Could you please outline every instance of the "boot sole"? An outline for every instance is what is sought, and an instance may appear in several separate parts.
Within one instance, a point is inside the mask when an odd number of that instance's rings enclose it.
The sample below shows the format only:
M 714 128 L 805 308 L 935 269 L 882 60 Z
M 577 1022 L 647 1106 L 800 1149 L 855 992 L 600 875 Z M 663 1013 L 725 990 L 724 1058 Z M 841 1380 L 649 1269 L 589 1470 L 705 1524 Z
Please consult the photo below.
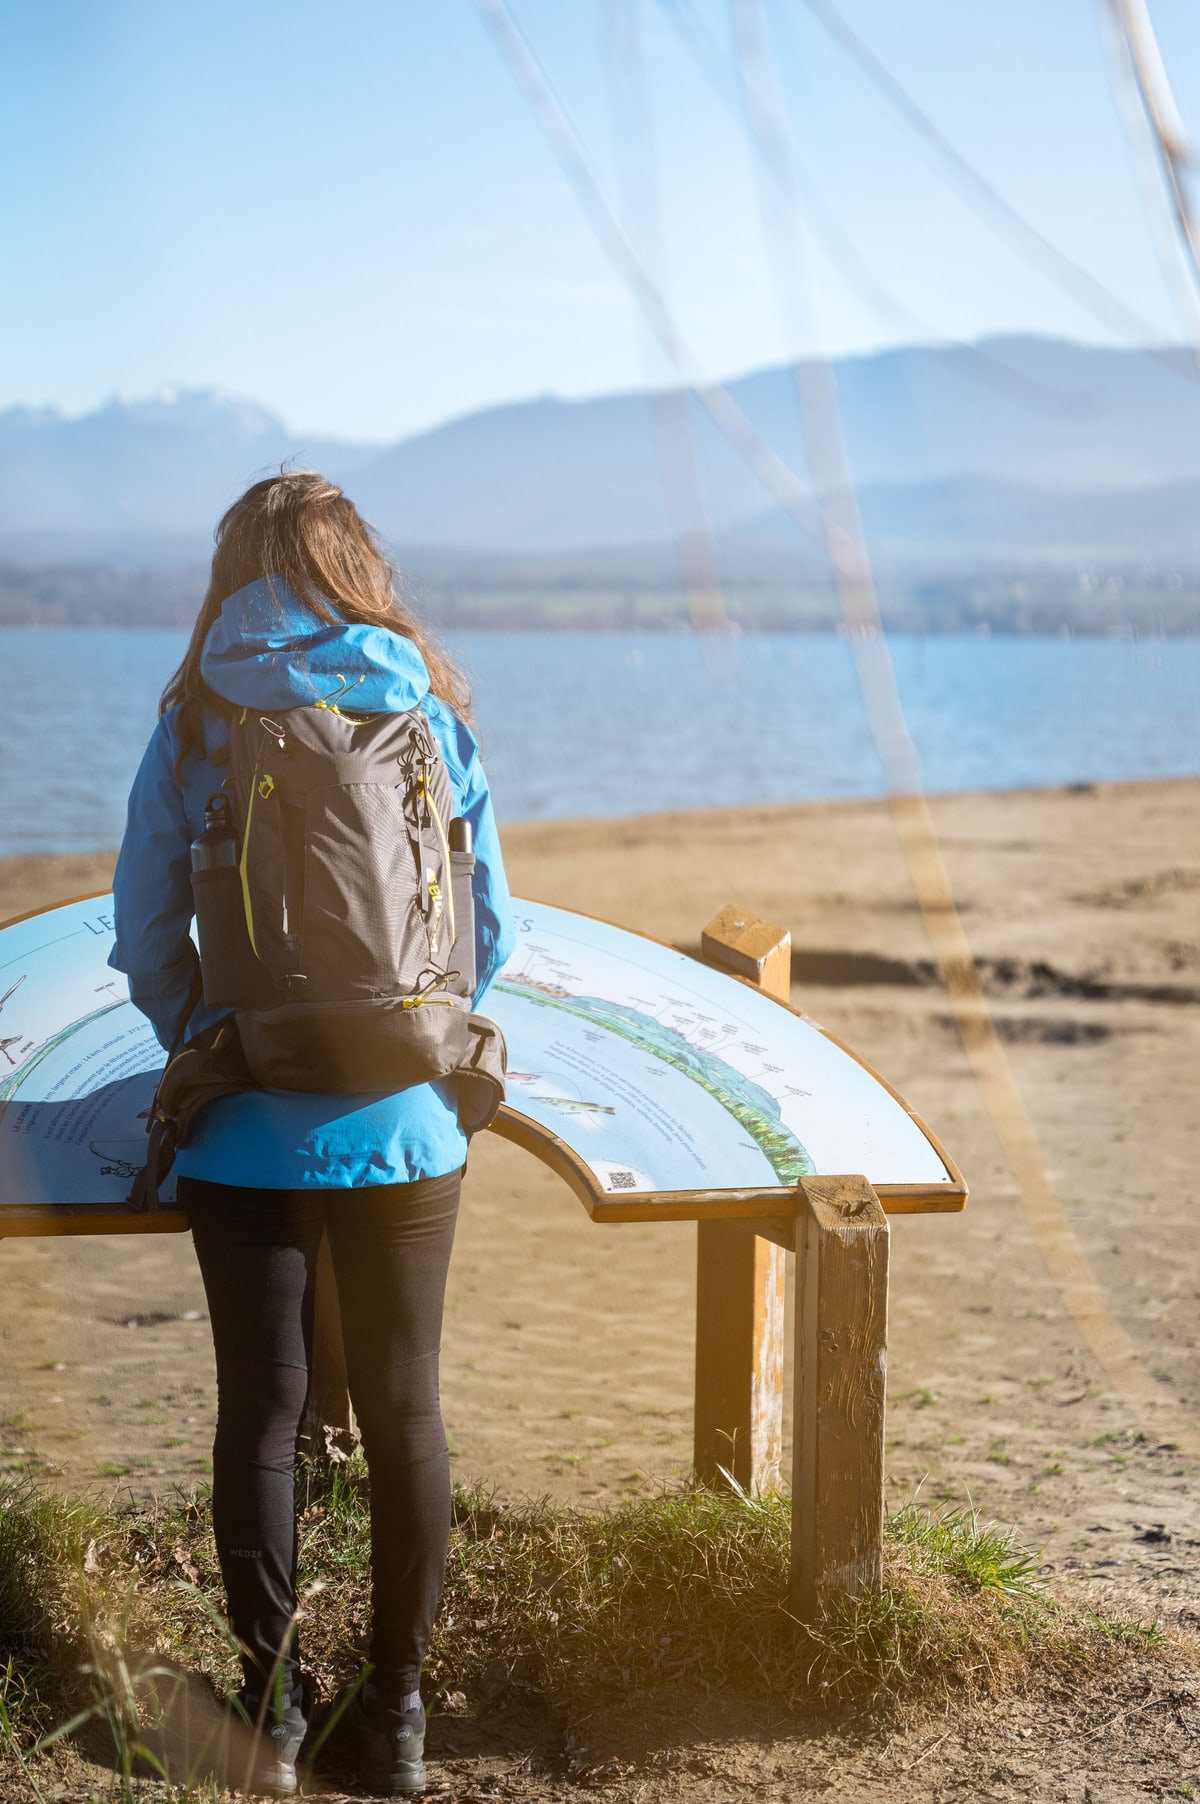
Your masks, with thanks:
M 419 1794 L 427 1788 L 427 1773 L 423 1761 L 415 1761 L 396 1766 L 364 1770 L 362 1776 L 368 1785 L 387 1795 Z
M 254 1775 L 254 1782 L 257 1788 L 276 1797 L 290 1797 L 296 1795 L 299 1789 L 299 1781 L 296 1766 L 284 1763 L 280 1763 L 260 1770 Z

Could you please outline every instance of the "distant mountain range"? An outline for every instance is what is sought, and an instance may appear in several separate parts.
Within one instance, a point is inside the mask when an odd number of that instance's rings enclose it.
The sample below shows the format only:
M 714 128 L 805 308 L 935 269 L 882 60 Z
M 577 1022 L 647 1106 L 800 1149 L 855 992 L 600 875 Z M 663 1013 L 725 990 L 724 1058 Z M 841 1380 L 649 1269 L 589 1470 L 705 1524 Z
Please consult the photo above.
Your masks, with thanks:
M 436 587 L 671 585 L 678 581 L 677 535 L 707 521 L 725 582 L 774 585 L 823 580 L 824 559 L 813 539 L 781 512 L 693 398 L 635 393 L 578 401 L 543 398 L 487 409 L 386 446 L 297 435 L 255 404 L 204 389 L 109 403 L 83 418 L 27 407 L 0 412 L 0 560 L 29 569 L 85 563 L 119 569 L 200 569 L 207 560 L 214 521 L 245 484 L 290 459 L 321 469 L 343 484 L 421 582 Z M 1200 573 L 1200 372 L 1188 351 L 1111 350 L 1016 336 L 965 347 L 908 348 L 840 360 L 835 367 L 851 467 L 872 549 L 883 570 L 925 578 L 1002 569 L 1081 571 L 1130 565 L 1151 573 Z M 803 476 L 807 469 L 792 370 L 772 367 L 727 385 L 759 434 Z

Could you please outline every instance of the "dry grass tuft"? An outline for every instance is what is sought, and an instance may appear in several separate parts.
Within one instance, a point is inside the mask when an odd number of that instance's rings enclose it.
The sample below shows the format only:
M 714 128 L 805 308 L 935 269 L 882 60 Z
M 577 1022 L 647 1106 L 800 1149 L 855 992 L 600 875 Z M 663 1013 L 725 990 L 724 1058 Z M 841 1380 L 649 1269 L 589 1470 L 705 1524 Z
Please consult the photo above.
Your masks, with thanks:
M 952 1698 L 961 1707 L 1014 1690 L 1084 1686 L 1123 1663 L 1156 1658 L 1157 1629 L 1066 1610 L 1043 1595 L 1031 1556 L 970 1512 L 934 1513 L 909 1505 L 887 1524 L 885 1585 L 878 1594 L 837 1601 L 816 1624 L 800 1625 L 786 1608 L 790 1510 L 784 1500 L 680 1488 L 594 1515 L 502 1500 L 481 1490 L 458 1491 L 444 1605 L 427 1665 L 428 1691 L 451 1710 L 517 1701 L 568 1726 L 634 1693 L 642 1715 L 681 1697 L 719 1693 L 755 1709 L 812 1718 L 832 1706 L 906 1712 Z M 5 1797 L 38 1796 L 35 1767 L 62 1744 L 50 1725 L 67 1721 L 73 1734 L 106 1733 L 124 1787 L 138 1767 L 170 1771 L 168 1724 L 212 1722 L 214 1703 L 237 1683 L 236 1651 L 220 1614 L 221 1594 L 205 1497 L 108 1509 L 50 1498 L 26 1485 L 0 1488 L 0 1776 L 11 1778 Z M 369 1514 L 366 1473 L 357 1461 L 305 1467 L 299 1480 L 301 1621 L 304 1661 L 325 1699 L 361 1669 L 367 1629 Z M 190 1756 L 183 1798 L 214 1798 L 212 1789 L 191 1790 L 201 1769 Z

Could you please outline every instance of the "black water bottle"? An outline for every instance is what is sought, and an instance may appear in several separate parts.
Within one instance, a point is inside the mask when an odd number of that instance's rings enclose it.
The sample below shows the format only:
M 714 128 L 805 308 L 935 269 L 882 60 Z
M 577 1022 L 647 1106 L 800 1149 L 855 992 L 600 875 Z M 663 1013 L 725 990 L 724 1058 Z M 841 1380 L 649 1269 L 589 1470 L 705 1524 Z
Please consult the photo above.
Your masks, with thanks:
M 456 934 L 451 964 L 459 974 L 454 987 L 458 993 L 473 999 L 476 983 L 474 912 L 472 881 L 475 864 L 472 829 L 468 821 L 460 817 L 450 820 L 448 837 L 450 851 L 452 892 L 454 901 Z
M 239 866 L 239 850 L 229 796 L 219 792 L 207 799 L 204 826 L 191 845 L 191 873 L 205 1003 L 217 1006 L 244 1006 L 247 1001 L 247 961 L 253 958 L 248 935 Z

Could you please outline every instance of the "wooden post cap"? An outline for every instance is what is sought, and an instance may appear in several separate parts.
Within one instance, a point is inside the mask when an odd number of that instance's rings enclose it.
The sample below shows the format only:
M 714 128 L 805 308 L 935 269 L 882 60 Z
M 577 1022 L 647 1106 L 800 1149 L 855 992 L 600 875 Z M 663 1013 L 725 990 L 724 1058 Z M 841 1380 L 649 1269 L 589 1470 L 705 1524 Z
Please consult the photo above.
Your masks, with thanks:
M 701 943 L 702 955 L 707 962 L 748 979 L 773 996 L 786 1000 L 790 991 L 791 957 L 791 936 L 789 931 L 762 920 L 751 911 L 730 903 L 703 929 Z

